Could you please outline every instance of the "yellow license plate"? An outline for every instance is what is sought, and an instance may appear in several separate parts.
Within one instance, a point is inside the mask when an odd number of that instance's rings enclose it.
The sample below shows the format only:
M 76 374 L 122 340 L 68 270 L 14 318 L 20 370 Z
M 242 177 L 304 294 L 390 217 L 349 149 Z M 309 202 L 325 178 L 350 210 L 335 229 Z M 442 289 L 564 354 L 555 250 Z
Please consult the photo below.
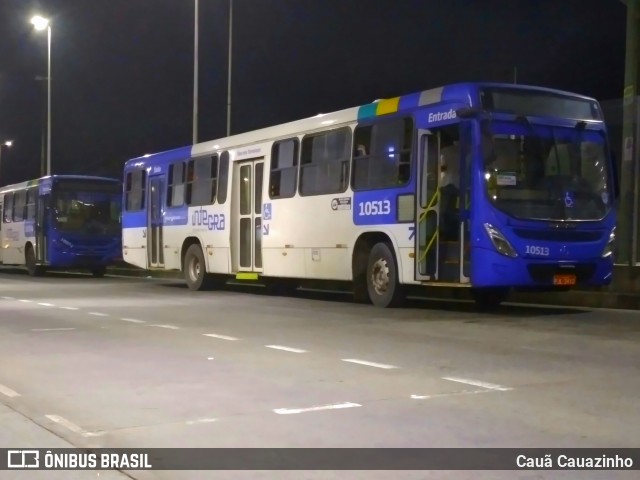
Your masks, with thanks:
M 574 275 L 554 275 L 553 279 L 553 283 L 554 285 L 565 286 L 572 286 L 576 284 L 576 276 Z

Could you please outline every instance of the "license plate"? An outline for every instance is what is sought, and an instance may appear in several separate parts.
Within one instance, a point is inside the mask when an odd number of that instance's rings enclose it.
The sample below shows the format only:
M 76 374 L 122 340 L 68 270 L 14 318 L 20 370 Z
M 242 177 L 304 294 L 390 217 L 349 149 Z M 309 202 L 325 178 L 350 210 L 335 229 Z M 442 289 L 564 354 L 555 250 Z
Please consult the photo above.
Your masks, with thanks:
M 554 275 L 553 280 L 553 285 L 571 286 L 576 284 L 576 276 L 574 275 Z

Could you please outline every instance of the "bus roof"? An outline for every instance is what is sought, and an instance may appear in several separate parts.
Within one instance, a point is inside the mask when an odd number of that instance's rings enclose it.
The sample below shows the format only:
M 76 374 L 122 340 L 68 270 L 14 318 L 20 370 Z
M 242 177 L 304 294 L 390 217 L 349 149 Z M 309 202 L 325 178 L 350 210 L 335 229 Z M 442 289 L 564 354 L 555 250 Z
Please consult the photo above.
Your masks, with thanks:
M 46 176 L 0 187 L 0 193 L 2 193 L 10 191 L 38 185 L 47 180 L 55 181 L 60 180 L 80 180 L 99 181 L 117 183 L 121 183 L 121 180 L 113 178 L 97 176 L 73 175 L 53 175 L 49 176 Z
M 489 82 L 467 82 L 452 84 L 388 99 L 375 100 L 371 103 L 311 117 L 204 142 L 191 146 L 186 146 L 133 158 L 125 163 L 126 167 L 154 164 L 156 160 L 163 162 L 169 162 L 203 154 L 218 152 L 227 149 L 314 131 L 325 129 L 330 125 L 334 127 L 381 116 L 411 111 L 424 106 L 440 104 L 464 104 L 469 107 L 482 107 L 481 92 L 486 89 L 498 89 L 524 93 L 528 92 L 570 98 L 579 101 L 597 103 L 595 99 L 571 92 L 537 86 Z

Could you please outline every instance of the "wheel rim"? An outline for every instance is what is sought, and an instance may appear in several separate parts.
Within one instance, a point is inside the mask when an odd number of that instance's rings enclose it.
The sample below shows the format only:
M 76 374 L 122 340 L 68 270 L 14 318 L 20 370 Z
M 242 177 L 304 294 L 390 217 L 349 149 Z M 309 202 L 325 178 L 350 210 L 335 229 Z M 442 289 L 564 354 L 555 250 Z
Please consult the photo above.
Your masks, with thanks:
M 379 258 L 373 265 L 371 276 L 371 284 L 373 288 L 377 295 L 384 295 L 387 291 L 389 286 L 390 280 L 388 262 L 383 258 Z
M 189 270 L 188 268 L 190 279 L 194 282 L 196 282 L 199 278 L 201 270 L 201 265 L 198 258 L 194 257 L 190 260 L 189 265 Z

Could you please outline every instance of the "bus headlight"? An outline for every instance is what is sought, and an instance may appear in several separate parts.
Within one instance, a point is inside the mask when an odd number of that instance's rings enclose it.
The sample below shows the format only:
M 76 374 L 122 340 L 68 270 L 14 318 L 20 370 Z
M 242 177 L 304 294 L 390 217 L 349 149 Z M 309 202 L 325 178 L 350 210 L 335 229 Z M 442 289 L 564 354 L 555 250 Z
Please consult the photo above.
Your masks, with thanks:
M 500 253 L 506 256 L 514 258 L 518 256 L 517 252 L 515 250 L 501 232 L 490 224 L 485 222 L 484 226 L 496 250 Z
M 609 239 L 603 251 L 602 256 L 604 258 L 608 257 L 613 255 L 615 250 L 615 227 L 614 227 L 610 234 Z

